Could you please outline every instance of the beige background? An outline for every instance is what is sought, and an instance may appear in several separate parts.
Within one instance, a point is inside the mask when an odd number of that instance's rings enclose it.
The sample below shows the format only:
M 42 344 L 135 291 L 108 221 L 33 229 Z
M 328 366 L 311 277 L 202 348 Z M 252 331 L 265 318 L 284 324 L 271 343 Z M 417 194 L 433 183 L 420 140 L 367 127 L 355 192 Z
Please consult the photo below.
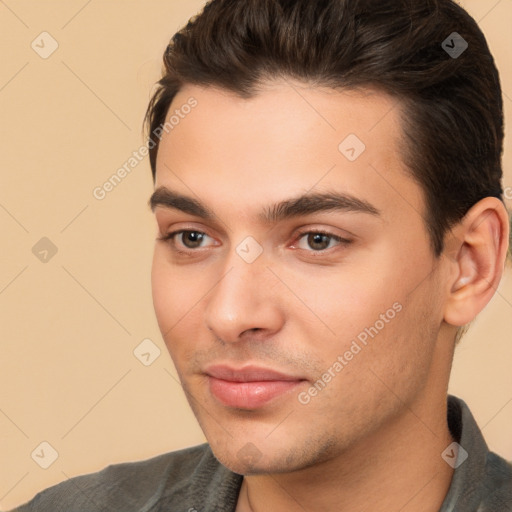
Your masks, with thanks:
M 204 0 L 112 0 L 24 1 L 0 0 L 0 77 L 1 145 L 0 230 L 2 237 L 0 276 L 0 508 L 6 510 L 31 498 L 37 491 L 78 474 L 99 470 L 110 463 L 147 458 L 163 452 L 205 441 L 184 399 L 155 320 L 151 301 L 150 268 L 154 231 L 153 220 L 146 204 L 153 187 L 147 157 L 101 202 L 92 194 L 142 146 L 141 125 L 152 86 L 159 77 L 162 53 L 171 35 L 201 8 Z M 491 448 L 512 460 L 512 342 L 512 276 L 509 270 L 496 295 L 457 350 L 450 392 L 464 398 L 472 409 Z M 512 124 L 512 66 L 510 61 L 512 10 L 511 0 L 469 0 L 461 2 L 481 24 L 501 70 L 508 126 Z M 146 338 L 161 349 L 161 356 L 147 367 L 132 352 Z M 59 251 L 44 264 L 31 251 L 42 237 L 48 237 Z M 512 199 L 512 129 L 508 130 L 505 158 L 506 185 Z M 38 465 L 50 452 L 33 451 L 45 440 L 59 453 L 56 461 L 46 470 Z M 39 52 L 48 51 L 51 41 L 37 36 L 47 30 L 60 46 L 45 60 L 30 47 L 34 39 Z

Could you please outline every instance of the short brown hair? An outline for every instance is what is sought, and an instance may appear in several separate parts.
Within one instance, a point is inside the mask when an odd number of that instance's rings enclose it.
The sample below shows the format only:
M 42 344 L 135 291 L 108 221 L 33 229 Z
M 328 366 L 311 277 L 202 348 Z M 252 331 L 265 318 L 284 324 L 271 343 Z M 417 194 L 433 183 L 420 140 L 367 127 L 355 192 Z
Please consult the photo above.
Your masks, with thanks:
M 425 221 L 434 255 L 442 254 L 446 230 L 462 219 L 473 204 L 490 195 L 503 201 L 501 156 L 503 144 L 503 108 L 499 75 L 483 34 L 471 16 L 452 0 L 211 0 L 198 15 L 173 37 L 164 54 L 164 72 L 147 110 L 146 119 L 150 136 L 163 124 L 173 98 L 184 84 L 221 87 L 245 98 L 257 95 L 259 86 L 269 79 L 287 77 L 314 85 L 336 88 L 376 88 L 397 99 L 401 108 L 404 139 L 402 158 L 411 174 L 424 191 L 427 208 Z M 453 32 L 469 45 L 462 54 L 455 56 L 445 49 L 454 46 Z M 152 172 L 155 179 L 158 141 L 153 141 L 150 156 Z

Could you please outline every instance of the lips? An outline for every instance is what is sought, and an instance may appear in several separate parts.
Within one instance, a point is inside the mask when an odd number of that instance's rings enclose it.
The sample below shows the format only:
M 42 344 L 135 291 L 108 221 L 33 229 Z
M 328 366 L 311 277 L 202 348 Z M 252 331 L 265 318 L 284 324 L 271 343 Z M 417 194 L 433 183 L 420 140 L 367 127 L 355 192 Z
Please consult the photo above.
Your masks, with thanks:
M 243 409 L 256 409 L 261 407 L 273 400 L 286 394 L 304 382 L 306 379 L 266 368 L 253 366 L 248 366 L 238 369 L 222 365 L 208 367 L 205 372 L 208 377 L 210 393 L 225 406 Z

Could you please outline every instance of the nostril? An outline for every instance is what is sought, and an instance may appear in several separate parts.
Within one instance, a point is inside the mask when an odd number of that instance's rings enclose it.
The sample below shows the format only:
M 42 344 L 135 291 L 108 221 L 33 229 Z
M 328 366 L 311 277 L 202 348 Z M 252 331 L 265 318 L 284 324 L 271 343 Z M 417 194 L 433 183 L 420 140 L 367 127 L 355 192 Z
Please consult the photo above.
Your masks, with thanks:
M 248 329 L 242 334 L 249 333 L 256 333 L 262 330 L 262 328 L 250 328 L 252 329 Z

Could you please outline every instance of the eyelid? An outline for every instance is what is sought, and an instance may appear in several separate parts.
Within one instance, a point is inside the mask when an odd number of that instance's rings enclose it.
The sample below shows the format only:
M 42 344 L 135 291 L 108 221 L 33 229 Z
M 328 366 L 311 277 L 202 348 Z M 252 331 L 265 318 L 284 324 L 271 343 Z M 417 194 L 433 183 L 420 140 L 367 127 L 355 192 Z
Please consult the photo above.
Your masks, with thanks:
M 318 258 L 330 256 L 334 253 L 353 243 L 353 239 L 347 238 L 334 233 L 328 229 L 322 228 L 303 227 L 299 232 L 294 234 L 294 240 L 289 247 L 302 253 L 307 253 L 308 257 Z M 158 237 L 159 240 L 169 244 L 172 251 L 181 255 L 191 257 L 202 254 L 208 247 L 221 245 L 214 240 L 214 238 L 206 232 L 189 226 L 171 231 Z M 196 248 L 197 249 L 179 248 L 182 247 L 175 242 L 175 237 L 190 232 L 201 234 L 213 239 L 214 243 L 209 246 Z M 320 234 L 328 237 L 337 242 L 335 246 L 320 250 L 310 250 L 297 247 L 298 242 L 307 235 L 311 234 Z
M 172 249 L 179 253 L 186 254 L 198 253 L 206 248 L 202 247 L 195 249 L 187 249 L 189 248 L 181 249 L 178 248 L 175 239 L 176 237 L 185 233 L 189 233 L 191 232 L 201 234 L 213 239 L 214 238 L 207 233 L 198 229 L 190 228 L 181 228 L 176 230 L 165 233 L 158 236 L 157 240 L 169 243 L 172 247 Z M 215 245 L 220 245 L 218 244 L 212 244 Z
M 341 247 L 351 244 L 353 240 L 334 233 L 327 229 L 317 228 L 305 228 L 295 235 L 295 236 L 292 248 L 296 248 L 297 250 L 317 255 L 317 257 L 329 255 L 333 251 L 335 251 Z M 327 236 L 332 239 L 336 240 L 339 243 L 335 246 L 327 249 L 317 251 L 298 248 L 296 245 L 303 237 L 310 234 L 319 234 Z

